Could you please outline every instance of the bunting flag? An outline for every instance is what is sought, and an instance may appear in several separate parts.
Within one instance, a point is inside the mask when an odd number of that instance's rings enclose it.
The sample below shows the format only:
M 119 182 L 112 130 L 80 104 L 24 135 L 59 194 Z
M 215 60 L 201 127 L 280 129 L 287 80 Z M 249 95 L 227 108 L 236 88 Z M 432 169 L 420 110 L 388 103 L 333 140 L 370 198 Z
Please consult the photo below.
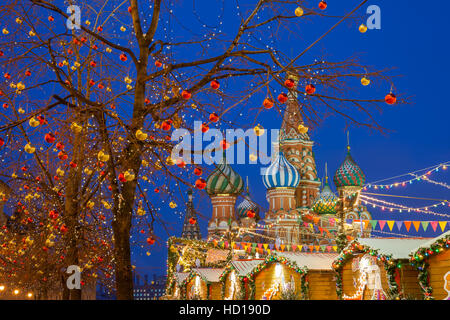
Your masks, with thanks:
M 384 226 L 385 226 L 386 222 L 385 220 L 380 220 L 378 221 L 380 228 L 380 230 L 383 230 Z
M 431 221 L 430 223 L 434 232 L 436 232 L 437 227 L 438 223 L 438 221 Z
M 303 247 L 303 245 L 298 245 L 297 247 L 299 251 L 302 251 Z
M 403 223 L 403 221 L 396 221 L 396 225 L 398 230 L 400 231 Z
M 419 231 L 420 225 L 421 224 L 420 221 L 413 221 L 413 224 L 417 232 Z
M 337 251 L 337 246 L 333 246 L 332 249 L 333 247 L 333 251 Z
M 281 246 L 280 244 L 281 250 L 282 251 L 284 251 L 285 246 L 283 243 Z
M 378 220 L 370 220 L 370 224 L 372 225 L 372 229 L 375 229 L 378 222 Z
M 424 230 L 425 232 L 427 230 L 429 223 L 428 221 L 422 221 L 421 223 Z
M 409 232 L 411 225 L 412 222 L 410 221 L 404 221 L 404 224 L 408 232 Z
M 440 221 L 439 224 L 441 228 L 441 229 L 443 233 L 445 229 L 447 224 L 447 221 Z
M 387 222 L 388 226 L 390 231 L 392 231 L 392 229 L 394 225 L 395 221 L 390 220 L 388 221 Z
M 292 249 L 295 253 L 295 250 L 297 246 L 298 245 L 292 245 Z
M 268 244 L 263 244 L 264 249 L 267 251 L 268 247 Z

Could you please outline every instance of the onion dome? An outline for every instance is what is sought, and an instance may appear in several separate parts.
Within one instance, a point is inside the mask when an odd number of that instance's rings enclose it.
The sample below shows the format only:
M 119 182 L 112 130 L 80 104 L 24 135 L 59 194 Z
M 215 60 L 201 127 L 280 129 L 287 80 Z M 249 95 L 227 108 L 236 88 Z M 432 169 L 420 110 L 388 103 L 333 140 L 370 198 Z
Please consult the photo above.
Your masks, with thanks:
M 272 163 L 266 170 L 263 176 L 263 182 L 267 189 L 278 188 L 296 188 L 300 181 L 300 175 L 296 168 L 287 160 L 282 152 L 280 152 L 277 157 Z
M 256 203 L 251 200 L 248 188 L 248 180 L 245 194 L 243 195 L 244 199 L 239 204 L 236 209 L 237 214 L 240 219 L 249 217 L 248 216 L 248 211 L 251 210 L 255 213 L 255 218 L 259 218 L 259 207 Z
M 348 147 L 347 155 L 343 163 L 337 170 L 335 174 L 333 179 L 335 184 L 337 188 L 344 187 L 352 186 L 361 187 L 365 184 L 365 176 L 361 169 L 355 162 L 352 157 L 350 153 L 350 147 Z
M 244 185 L 242 177 L 233 170 L 230 165 L 226 162 L 225 155 L 223 157 L 223 163 L 219 164 L 214 171 L 210 174 L 206 180 L 206 191 L 209 195 L 226 194 L 235 195 L 240 194 L 243 190 Z
M 318 214 L 336 214 L 336 210 L 338 199 L 331 189 L 328 183 L 328 178 L 327 176 L 325 184 L 317 198 L 314 201 L 311 209 Z

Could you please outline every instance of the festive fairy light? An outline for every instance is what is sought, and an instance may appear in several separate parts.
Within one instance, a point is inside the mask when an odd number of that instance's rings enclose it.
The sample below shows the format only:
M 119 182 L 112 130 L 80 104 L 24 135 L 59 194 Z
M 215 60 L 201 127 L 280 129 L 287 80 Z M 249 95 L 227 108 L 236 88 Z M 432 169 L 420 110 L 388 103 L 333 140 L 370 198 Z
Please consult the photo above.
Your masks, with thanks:
M 445 171 L 450 163 L 450 161 L 438 165 L 423 169 L 418 170 L 393 177 L 380 180 L 370 183 L 365 184 L 364 189 L 368 188 L 379 189 L 389 189 L 395 187 L 404 187 L 409 184 L 411 184 L 415 181 L 427 180 L 428 176 L 434 172 L 438 172 L 441 168 Z M 377 184 L 377 182 L 381 182 L 405 176 L 409 175 L 416 177 L 414 178 L 387 184 Z M 417 173 L 428 170 L 425 174 L 417 174 Z
M 428 210 L 429 207 L 435 207 L 448 204 L 448 201 L 444 201 L 427 206 L 416 208 L 409 207 L 386 201 L 374 198 L 361 194 L 361 198 L 364 204 L 370 204 L 375 208 L 380 207 L 383 211 L 387 209 L 391 211 L 405 212 L 417 212 L 436 215 L 445 217 L 449 217 L 449 214 L 438 213 Z

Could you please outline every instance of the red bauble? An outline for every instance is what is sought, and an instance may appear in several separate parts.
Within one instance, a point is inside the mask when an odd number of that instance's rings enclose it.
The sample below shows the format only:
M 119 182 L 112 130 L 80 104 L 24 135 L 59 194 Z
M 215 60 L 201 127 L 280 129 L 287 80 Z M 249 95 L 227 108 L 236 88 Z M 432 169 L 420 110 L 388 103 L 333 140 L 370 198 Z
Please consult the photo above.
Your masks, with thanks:
M 62 225 L 60 229 L 60 230 L 62 233 L 66 233 L 68 230 L 68 228 L 64 225 Z
M 145 98 L 144 102 L 146 103 L 144 104 L 150 104 L 151 101 L 149 100 L 151 99 Z
M 1 148 L 4 144 L 5 143 L 3 139 L 0 137 L 0 146 Z
M 252 218 L 254 218 L 256 214 L 254 210 L 248 210 L 247 213 L 247 217 Z
M 190 224 L 193 225 L 196 223 L 196 219 L 194 218 L 190 218 L 189 221 Z
M 395 95 L 391 93 L 389 93 L 385 98 L 385 102 L 390 105 L 391 105 L 395 104 L 397 99 Z
M 324 10 L 327 8 L 327 4 L 326 1 L 320 1 L 319 5 L 319 9 Z
M 95 84 L 95 81 L 91 79 L 89 82 L 89 85 L 92 86 Z
M 31 72 L 28 68 L 25 72 L 25 76 L 31 76 Z
M 101 83 L 99 83 L 98 86 L 99 89 L 104 89 L 104 85 Z
M 48 21 L 53 22 L 54 21 L 54 17 L 53 16 L 49 16 L 48 19 Z
M 58 216 L 58 215 L 57 211 L 53 210 L 52 209 L 49 213 L 50 218 L 52 219 L 56 219 Z
M 162 66 L 162 63 L 158 60 L 155 61 L 155 65 L 158 69 L 159 68 Z
M 4 53 L 1 49 L 0 51 L 0 56 L 1 58 L 4 54 Z
M 202 175 L 203 171 L 201 168 L 197 167 L 194 169 L 194 174 L 198 176 Z
M 196 180 L 195 184 L 196 188 L 197 188 L 201 190 L 203 190 L 206 186 L 206 181 L 204 179 L 200 178 Z
M 177 166 L 181 168 L 184 168 L 186 165 L 185 161 L 181 159 L 178 159 L 177 162 Z
M 104 27 L 101 26 L 97 27 L 97 31 L 100 32 L 104 31 L 103 30 L 103 28 Z
M 201 130 L 204 134 L 205 133 L 209 130 L 209 126 L 208 125 L 203 123 L 201 126 Z
M 56 138 L 54 134 L 52 133 L 47 133 L 45 136 L 45 141 L 48 143 L 53 144 L 55 142 Z
M 122 61 L 126 61 L 127 59 L 127 55 L 124 53 L 123 52 L 120 56 L 120 60 Z
M 70 167 L 75 168 L 77 167 L 77 164 L 76 163 L 71 161 L 70 164 L 69 162 Z
M 185 90 L 183 90 L 182 93 L 182 98 L 186 100 L 189 100 L 191 97 L 191 93 L 189 91 Z
M 168 121 L 163 121 L 161 125 L 161 129 L 165 131 L 169 131 L 171 128 L 171 123 Z
M 80 40 L 82 41 L 80 42 L 86 43 L 87 42 L 87 38 L 83 36 L 83 38 L 82 36 Z
M 160 192 L 159 188 L 155 188 L 154 191 L 155 193 L 159 193 Z
M 126 180 L 123 173 L 120 173 L 118 177 L 119 181 L 123 183 L 127 181 Z
M 131 13 L 132 11 L 132 9 L 130 5 L 128 8 L 128 12 Z
M 290 89 L 294 87 L 295 86 L 295 82 L 291 79 L 287 79 L 284 83 L 286 87 Z
M 225 150 L 229 148 L 230 146 L 230 144 L 225 140 L 227 139 L 223 139 L 220 143 L 222 149 Z
M 209 115 L 209 119 L 210 121 L 215 123 L 216 122 L 219 120 L 219 116 L 214 112 Z
M 90 63 L 91 67 L 96 67 L 96 62 L 95 61 L 91 61 Z
M 155 241 L 156 240 L 152 237 L 148 237 L 147 239 L 147 243 L 150 245 L 153 245 Z
M 314 85 L 312 84 L 308 84 L 305 89 L 307 94 L 314 94 L 316 89 Z
M 71 55 L 73 54 L 73 50 L 69 48 L 67 51 L 68 54 Z
M 265 100 L 264 98 L 263 104 L 264 108 L 269 109 L 273 107 L 273 103 L 274 104 L 272 99 L 268 98 L 266 98 Z
M 5 73 L 4 76 L 6 79 L 10 79 L 11 77 L 10 73 Z
M 212 89 L 216 90 L 219 89 L 220 85 L 218 81 L 216 80 L 212 80 L 214 81 L 211 81 L 210 85 Z
M 277 98 L 279 102 L 283 104 L 287 102 L 288 98 L 287 94 L 286 93 L 283 93 L 279 94 L 278 98 Z

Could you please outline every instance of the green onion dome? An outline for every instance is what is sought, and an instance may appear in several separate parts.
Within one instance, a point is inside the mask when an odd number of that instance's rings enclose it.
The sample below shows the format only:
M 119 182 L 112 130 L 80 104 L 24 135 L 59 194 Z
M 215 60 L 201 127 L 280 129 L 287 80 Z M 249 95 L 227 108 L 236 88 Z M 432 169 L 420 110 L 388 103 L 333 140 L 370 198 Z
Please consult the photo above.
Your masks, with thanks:
M 347 155 L 343 163 L 337 170 L 335 174 L 333 179 L 335 184 L 337 188 L 344 187 L 352 186 L 363 187 L 365 180 L 365 176 L 361 169 L 355 162 L 352 157 L 350 153 L 350 148 L 348 147 Z
M 225 157 L 223 157 L 223 163 L 219 164 L 214 171 L 210 174 L 206 180 L 206 191 L 209 195 L 226 194 L 233 195 L 237 195 L 242 192 L 244 187 L 244 183 L 242 177 L 234 171 L 231 167 L 226 161 Z
M 312 208 L 313 211 L 318 214 L 336 214 L 338 199 L 334 193 L 332 191 L 328 183 L 328 179 L 326 179 L 325 185 L 320 193 L 313 203 Z

